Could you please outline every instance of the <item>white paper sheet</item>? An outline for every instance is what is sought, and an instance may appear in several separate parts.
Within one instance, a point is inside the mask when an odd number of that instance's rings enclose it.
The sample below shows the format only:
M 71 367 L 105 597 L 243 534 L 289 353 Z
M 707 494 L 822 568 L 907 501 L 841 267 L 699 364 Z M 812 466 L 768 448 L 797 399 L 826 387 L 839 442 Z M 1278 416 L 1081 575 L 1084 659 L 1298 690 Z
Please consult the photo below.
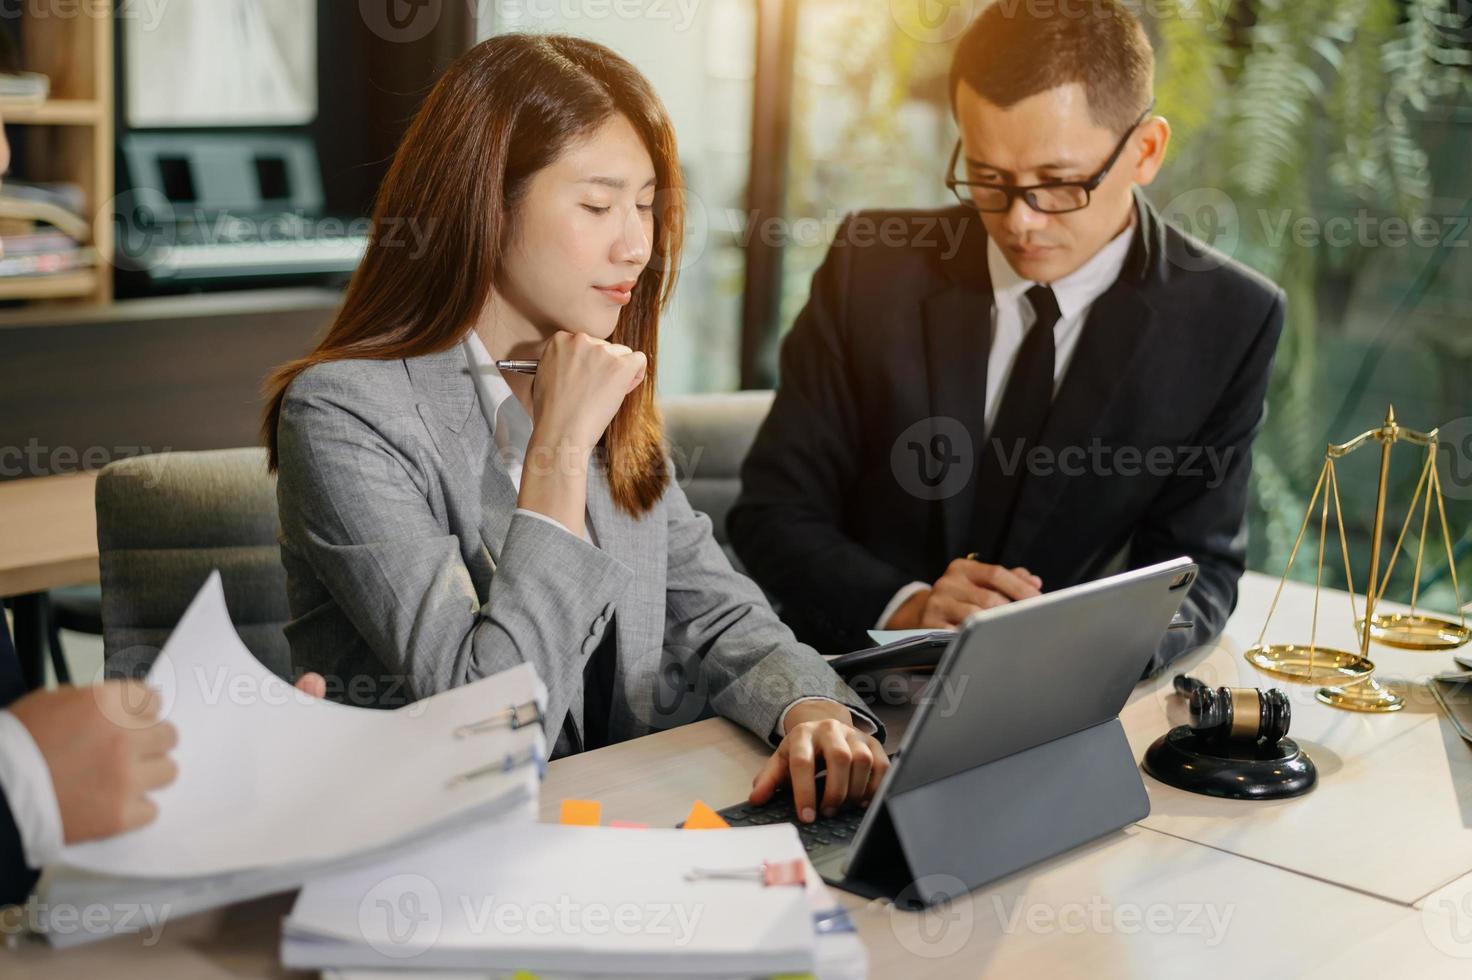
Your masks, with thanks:
M 867 630 L 868 635 L 875 646 L 882 646 L 895 642 L 915 637 L 928 636 L 938 632 L 947 632 L 930 629 L 907 629 L 903 630 Z
M 796 830 L 788 824 L 714 831 L 615 828 L 530 824 L 473 828 L 423 846 L 402 849 L 386 860 L 308 882 L 283 929 L 283 963 L 293 969 L 365 968 L 508 969 L 674 976 L 812 971 L 815 937 L 809 897 L 802 887 L 766 886 L 755 880 L 685 880 L 690 869 L 756 868 L 764 862 L 805 858 Z
M 529 664 L 392 711 L 347 706 L 304 696 L 266 669 L 242 644 L 230 621 L 219 576 L 215 573 L 196 596 L 149 672 L 148 683 L 162 693 L 163 715 L 178 729 L 178 781 L 153 795 L 161 814 L 153 824 L 124 836 L 66 847 L 59 864 L 102 874 L 150 878 L 176 878 L 329 860 L 402 840 L 517 792 L 538 781 L 537 766 L 528 764 L 449 788 L 450 777 L 512 756 L 547 755 L 541 725 L 455 738 L 455 727 L 489 718 L 511 706 L 534 700 L 545 707 L 546 690 Z

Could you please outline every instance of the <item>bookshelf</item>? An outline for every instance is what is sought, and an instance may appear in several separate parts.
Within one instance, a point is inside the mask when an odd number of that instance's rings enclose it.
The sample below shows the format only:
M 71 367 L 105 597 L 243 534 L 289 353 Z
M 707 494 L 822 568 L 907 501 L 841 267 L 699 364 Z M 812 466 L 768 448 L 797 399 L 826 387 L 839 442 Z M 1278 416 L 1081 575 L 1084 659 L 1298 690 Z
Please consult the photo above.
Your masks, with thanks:
M 113 22 L 111 4 L 85 3 L 68 8 L 64 17 L 54 5 L 22 5 L 18 16 L 24 70 L 48 75 L 51 90 L 46 101 L 27 103 L 0 99 L 0 111 L 14 141 L 24 145 L 25 172 L 11 172 L 15 178 L 33 181 L 67 181 L 81 186 L 99 260 L 95 268 L 48 275 L 0 279 L 0 300 L 30 299 L 42 304 L 103 305 L 112 300 L 114 164 Z

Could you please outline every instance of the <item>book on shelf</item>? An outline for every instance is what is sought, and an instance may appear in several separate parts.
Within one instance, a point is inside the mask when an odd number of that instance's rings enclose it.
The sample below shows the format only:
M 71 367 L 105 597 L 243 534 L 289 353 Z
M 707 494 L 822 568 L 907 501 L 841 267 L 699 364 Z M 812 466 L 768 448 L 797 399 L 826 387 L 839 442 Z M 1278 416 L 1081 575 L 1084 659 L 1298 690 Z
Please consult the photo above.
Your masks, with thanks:
M 90 243 L 92 235 L 91 223 L 81 214 L 84 197 L 82 189 L 73 184 L 18 184 L 0 189 L 0 242 L 4 245 L 0 258 L 0 281 L 28 277 L 43 277 L 96 267 L 99 253 Z
M 44 103 L 49 96 L 50 88 L 50 80 L 47 75 L 34 72 L 0 72 L 0 112 L 13 107 L 31 107 Z

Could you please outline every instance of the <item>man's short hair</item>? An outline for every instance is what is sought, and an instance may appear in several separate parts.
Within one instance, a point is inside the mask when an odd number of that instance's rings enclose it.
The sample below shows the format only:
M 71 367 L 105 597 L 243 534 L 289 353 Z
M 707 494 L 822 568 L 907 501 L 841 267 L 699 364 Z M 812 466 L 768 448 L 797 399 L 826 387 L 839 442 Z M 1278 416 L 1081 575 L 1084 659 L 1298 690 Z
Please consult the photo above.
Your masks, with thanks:
M 1030 0 L 996 0 L 988 4 L 960 38 L 950 66 L 949 94 L 954 112 L 958 84 L 965 83 L 984 99 L 1003 108 L 1061 85 L 1080 82 L 1086 91 L 1091 117 L 1097 124 L 1122 133 L 1137 119 L 1151 100 L 1155 54 L 1144 29 L 1132 12 L 1115 0 L 1055 0 L 1040 4 Z

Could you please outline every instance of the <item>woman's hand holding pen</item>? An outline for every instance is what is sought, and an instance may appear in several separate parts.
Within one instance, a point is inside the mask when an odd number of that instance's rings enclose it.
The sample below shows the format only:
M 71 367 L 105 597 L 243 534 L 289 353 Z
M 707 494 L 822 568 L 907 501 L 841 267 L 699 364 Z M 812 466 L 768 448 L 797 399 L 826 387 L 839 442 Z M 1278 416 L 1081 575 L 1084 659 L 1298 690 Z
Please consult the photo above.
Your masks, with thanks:
M 541 353 L 532 393 L 534 424 L 524 465 L 518 505 L 553 518 L 575 534 L 582 534 L 586 505 L 587 461 L 628 394 L 645 381 L 648 359 L 642 352 L 587 336 L 563 331 L 553 335 Z

